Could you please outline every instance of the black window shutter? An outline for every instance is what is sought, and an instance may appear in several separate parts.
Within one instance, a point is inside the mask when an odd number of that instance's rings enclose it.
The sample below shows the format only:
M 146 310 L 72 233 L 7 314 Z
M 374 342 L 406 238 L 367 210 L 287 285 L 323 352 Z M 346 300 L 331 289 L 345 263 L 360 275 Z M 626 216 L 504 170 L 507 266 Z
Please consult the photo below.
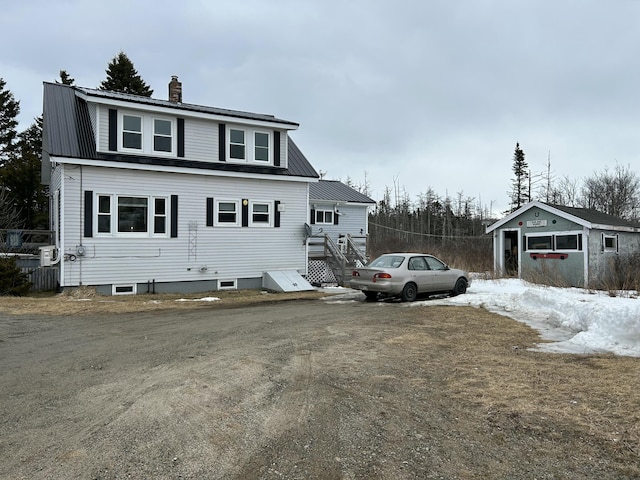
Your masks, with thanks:
M 280 150 L 280 132 L 275 130 L 274 135 L 274 166 L 279 166 L 281 165 Z
M 336 210 L 334 210 L 334 225 L 338 225 L 339 223 L 339 212 L 336 208 Z
M 279 226 L 280 228 L 280 219 L 281 221 L 279 207 L 280 203 L 281 202 L 276 200 L 274 203 L 274 227 L 278 228 Z
M 109 109 L 108 114 L 108 147 L 109 151 L 117 151 L 118 128 L 117 123 L 117 109 Z
M 219 161 L 224 162 L 226 161 L 226 124 L 220 122 L 219 127 Z
M 242 202 L 242 227 L 248 227 L 249 223 L 249 203 L 248 199 L 243 199 Z
M 171 220 L 170 235 L 172 239 L 178 237 L 178 195 L 171 195 L 170 205 L 171 213 Z
M 177 118 L 177 157 L 184 157 L 185 155 L 184 129 L 184 118 Z
M 84 191 L 84 237 L 93 237 L 93 191 Z
M 214 198 L 207 197 L 206 202 L 206 225 L 210 227 L 214 226 Z
M 312 208 L 310 212 L 310 222 L 311 224 L 315 224 L 316 222 L 316 213 L 315 209 Z

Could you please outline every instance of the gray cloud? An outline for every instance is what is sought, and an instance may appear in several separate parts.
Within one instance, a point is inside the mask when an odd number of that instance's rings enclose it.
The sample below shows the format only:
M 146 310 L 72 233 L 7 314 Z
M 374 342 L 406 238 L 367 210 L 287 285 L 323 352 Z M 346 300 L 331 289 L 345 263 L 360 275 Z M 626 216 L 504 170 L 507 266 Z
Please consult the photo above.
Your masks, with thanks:
M 636 26 L 640 13 L 639 1 L 554 0 L 531 2 L 460 0 L 454 1 L 388 0 L 320 1 L 187 1 L 183 2 L 77 1 L 50 2 L 28 0 L 4 4 L 0 27 L 0 37 L 8 47 L 0 60 L 0 74 L 21 103 L 24 127 L 41 111 L 42 81 L 53 81 L 64 68 L 82 85 L 95 88 L 105 76 L 106 65 L 120 49 L 126 52 L 158 98 L 166 98 L 169 75 L 180 75 L 186 102 L 268 113 L 301 123 L 300 130 L 291 134 L 315 166 L 330 177 L 363 181 L 366 170 L 377 200 L 395 181 L 414 198 L 431 187 L 441 195 L 461 192 L 503 210 L 508 201 L 513 150 L 519 140 L 533 171 L 544 171 L 550 153 L 554 174 L 581 178 L 609 165 L 637 163 L 634 142 L 638 128 L 638 68 L 635 61 L 640 44 Z

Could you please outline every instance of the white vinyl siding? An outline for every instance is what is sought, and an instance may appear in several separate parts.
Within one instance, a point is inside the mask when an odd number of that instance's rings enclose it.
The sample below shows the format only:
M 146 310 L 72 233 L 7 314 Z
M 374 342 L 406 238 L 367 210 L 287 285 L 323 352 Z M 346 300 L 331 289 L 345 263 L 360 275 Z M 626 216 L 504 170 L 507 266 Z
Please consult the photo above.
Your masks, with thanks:
M 73 262 L 63 261 L 64 274 L 61 282 L 63 286 L 145 283 L 149 281 L 166 282 L 251 278 L 261 278 L 264 271 L 287 268 L 306 272 L 306 252 L 303 226 L 308 216 L 307 183 L 300 182 L 134 171 L 83 166 L 81 170 L 70 166 L 64 177 L 65 253 L 74 253 L 77 245 L 83 244 L 86 254 Z M 149 236 L 131 237 L 103 236 L 83 237 L 83 192 L 87 190 L 102 194 L 142 196 L 150 197 L 178 195 L 178 238 Z M 270 203 L 273 218 L 276 200 L 286 207 L 281 216 L 279 228 L 232 228 L 206 227 L 206 200 L 209 196 L 217 199 L 246 199 Z M 170 218 L 170 203 L 167 199 L 167 211 Z

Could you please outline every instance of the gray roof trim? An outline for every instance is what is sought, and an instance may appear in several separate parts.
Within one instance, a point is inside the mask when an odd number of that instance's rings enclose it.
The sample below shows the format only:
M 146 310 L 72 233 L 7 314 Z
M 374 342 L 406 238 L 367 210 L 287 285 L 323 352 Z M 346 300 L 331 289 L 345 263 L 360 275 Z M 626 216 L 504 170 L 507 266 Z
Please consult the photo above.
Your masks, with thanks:
M 157 108 L 158 107 L 198 113 L 263 122 L 279 124 L 286 126 L 292 129 L 298 129 L 299 123 L 277 118 L 273 115 L 248 112 L 215 107 L 184 103 L 178 103 L 137 95 L 73 86 L 72 88 L 83 95 L 105 103 L 116 102 L 124 102 L 130 104 L 146 105 Z
M 90 120 L 86 101 L 78 96 L 76 88 L 60 84 L 55 84 L 44 82 L 43 117 L 43 146 L 44 158 L 61 157 L 103 161 L 105 166 L 115 166 L 120 163 L 155 165 L 161 167 L 180 167 L 243 173 L 310 178 L 316 179 L 320 176 L 288 135 L 288 168 L 251 165 L 222 162 L 198 162 L 176 157 L 171 158 L 97 152 L 94 135 Z
M 589 229 L 599 229 L 619 231 L 640 232 L 640 224 L 599 212 L 592 209 L 588 209 L 547 204 L 539 201 L 533 201 L 526 204 L 497 222 L 487 227 L 486 232 L 490 233 L 532 208 L 536 207 L 578 224 Z
M 376 202 L 367 196 L 361 193 L 349 186 L 339 181 L 333 180 L 321 180 L 318 182 L 310 185 L 310 189 L 309 193 L 310 201 L 329 201 L 364 204 L 375 204 Z

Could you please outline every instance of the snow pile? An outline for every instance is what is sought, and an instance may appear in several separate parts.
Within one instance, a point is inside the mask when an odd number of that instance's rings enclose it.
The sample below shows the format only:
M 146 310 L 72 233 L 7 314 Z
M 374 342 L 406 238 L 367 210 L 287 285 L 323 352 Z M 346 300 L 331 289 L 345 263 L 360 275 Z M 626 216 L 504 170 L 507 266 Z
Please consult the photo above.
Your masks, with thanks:
M 543 338 L 553 342 L 539 345 L 539 350 L 552 352 L 589 353 L 606 351 L 621 355 L 640 357 L 640 299 L 635 298 L 638 292 L 626 292 L 623 296 L 611 297 L 605 292 L 597 292 L 574 288 L 555 288 L 531 284 L 517 279 L 479 280 L 475 279 L 466 294 L 455 297 L 414 302 L 411 306 L 446 305 L 466 305 L 485 308 L 489 311 L 505 315 L 515 320 L 523 322 L 540 331 Z

